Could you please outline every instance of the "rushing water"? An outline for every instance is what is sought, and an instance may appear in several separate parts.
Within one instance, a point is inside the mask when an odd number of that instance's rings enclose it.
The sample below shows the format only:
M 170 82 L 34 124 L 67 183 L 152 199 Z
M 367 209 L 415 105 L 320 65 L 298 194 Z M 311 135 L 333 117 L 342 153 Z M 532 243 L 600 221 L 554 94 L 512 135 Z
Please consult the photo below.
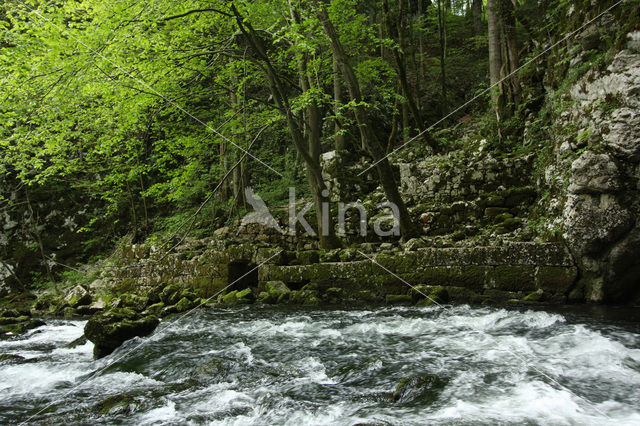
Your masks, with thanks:
M 199 310 L 186 318 L 165 320 L 151 337 L 131 340 L 109 357 L 94 362 L 91 342 L 71 349 L 64 346 L 82 335 L 83 321 L 53 321 L 18 340 L 0 341 L 0 353 L 18 354 L 26 359 L 0 361 L 0 424 L 34 423 L 73 424 L 345 424 L 640 424 L 640 326 L 627 318 L 620 320 L 568 311 L 558 312 L 460 306 L 452 308 L 403 308 L 343 311 L 289 310 L 248 307 L 230 310 Z M 394 395 L 398 382 L 410 383 Z M 100 402 L 110 398 L 114 406 Z

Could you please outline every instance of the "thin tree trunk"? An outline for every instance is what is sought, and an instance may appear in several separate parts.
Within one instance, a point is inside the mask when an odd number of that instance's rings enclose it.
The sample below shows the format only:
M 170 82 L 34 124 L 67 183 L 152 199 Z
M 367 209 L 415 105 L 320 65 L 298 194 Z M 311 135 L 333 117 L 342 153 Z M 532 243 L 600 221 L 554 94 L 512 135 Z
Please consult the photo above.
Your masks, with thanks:
M 414 91 L 410 87 L 407 75 L 405 55 L 401 51 L 405 50 L 404 33 L 404 4 L 402 0 L 399 0 L 398 5 L 399 13 L 397 28 L 399 49 L 393 49 L 393 55 L 396 69 L 398 73 L 398 78 L 402 89 L 402 93 L 406 100 L 406 104 L 418 130 L 422 133 L 425 129 L 424 124 L 421 118 L 414 95 Z M 389 8 L 388 4 L 388 0 L 382 0 L 383 21 L 384 21 L 388 37 L 392 37 L 392 26 Z M 422 136 L 428 145 L 435 149 L 436 145 L 435 141 L 426 131 Z
M 438 12 L 439 42 L 440 40 L 440 55 L 441 77 L 441 104 L 442 116 L 447 115 L 448 109 L 446 91 L 446 51 L 447 47 L 446 42 L 446 11 L 442 9 L 441 2 L 443 0 L 438 0 L 437 4 Z
M 517 69 L 519 62 L 519 53 L 517 44 L 516 23 L 514 5 L 511 0 L 500 0 L 501 20 L 503 30 L 505 47 L 506 53 L 504 62 L 508 64 L 505 74 L 508 75 L 514 73 L 509 79 L 509 96 L 508 100 L 511 105 L 509 113 L 514 113 L 520 102 L 520 94 L 521 90 L 518 75 L 513 72 Z
M 338 118 L 340 111 L 340 107 L 343 105 L 344 101 L 342 93 L 342 87 L 340 79 L 339 65 L 334 55 L 332 60 L 333 72 L 334 105 L 334 115 L 337 117 L 334 120 L 335 146 L 335 150 L 344 150 L 346 146 L 345 136 L 342 134 L 342 130 Z
M 34 234 L 36 237 L 41 257 L 44 264 L 49 280 L 53 283 L 55 291 L 59 291 L 58 286 L 53 274 L 47 258 L 44 251 L 44 247 L 39 228 L 39 217 L 35 215 L 30 200 L 29 195 L 27 190 L 25 190 L 26 199 L 28 208 L 30 212 L 32 222 L 34 223 Z
M 487 0 L 488 33 L 489 43 L 490 84 L 495 85 L 500 79 L 500 71 L 502 67 L 501 52 L 500 21 L 499 5 L 498 4 L 499 0 Z M 492 102 L 496 116 L 499 123 L 503 106 L 500 95 L 501 91 L 500 87 L 494 87 L 491 91 Z
M 483 4 L 482 0 L 473 0 L 471 8 L 473 26 L 474 30 L 474 35 L 479 36 L 483 34 L 482 11 L 482 4 Z

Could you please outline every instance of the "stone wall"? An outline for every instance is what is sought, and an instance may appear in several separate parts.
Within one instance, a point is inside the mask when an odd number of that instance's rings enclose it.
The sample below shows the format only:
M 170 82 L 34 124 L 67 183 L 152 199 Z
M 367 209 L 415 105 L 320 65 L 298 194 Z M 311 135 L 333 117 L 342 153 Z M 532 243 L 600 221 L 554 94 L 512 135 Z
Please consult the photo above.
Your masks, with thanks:
M 101 279 L 129 291 L 139 288 L 143 290 L 162 284 L 178 283 L 202 297 L 211 297 L 244 275 L 240 281 L 225 291 L 238 290 L 245 288 L 264 288 L 267 282 L 282 281 L 293 291 L 311 287 L 320 294 L 333 293 L 340 294 L 340 303 L 383 303 L 389 295 L 410 295 L 411 286 L 444 287 L 453 302 L 487 303 L 514 300 L 543 301 L 553 303 L 564 303 L 577 277 L 577 270 L 569 253 L 564 246 L 552 244 L 513 243 L 495 247 L 451 248 L 429 248 L 412 251 L 390 250 L 372 254 L 373 262 L 360 253 L 347 250 L 322 251 L 314 250 L 294 252 L 248 244 L 223 247 L 216 241 L 201 241 L 200 246 L 191 243 L 190 250 L 163 257 L 142 246 L 127 246 L 122 250 L 120 261 L 128 260 L 130 264 L 114 265 L 106 269 Z M 346 258 L 350 261 L 329 261 Z

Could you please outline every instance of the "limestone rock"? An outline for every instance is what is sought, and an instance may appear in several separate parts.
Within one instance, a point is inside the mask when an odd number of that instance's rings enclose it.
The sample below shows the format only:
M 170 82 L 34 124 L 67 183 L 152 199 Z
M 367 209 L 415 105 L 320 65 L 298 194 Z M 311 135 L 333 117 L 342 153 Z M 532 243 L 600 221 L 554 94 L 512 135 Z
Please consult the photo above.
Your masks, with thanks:
M 613 111 L 608 133 L 603 134 L 603 139 L 614 151 L 621 159 L 636 162 L 640 161 L 640 114 L 637 109 L 624 107 Z
M 87 305 L 91 303 L 91 296 L 87 290 L 83 286 L 77 285 L 71 289 L 64 299 L 64 302 L 74 309 L 81 305 Z
M 608 154 L 596 154 L 591 151 L 587 151 L 571 164 L 572 174 L 572 182 L 569 188 L 569 192 L 575 194 L 615 192 L 620 188 L 619 171 L 617 166 L 613 161 Z
M 570 194 L 566 203 L 563 215 L 564 217 L 565 237 L 575 253 L 579 255 L 599 253 L 606 245 L 616 241 L 633 226 L 634 219 L 628 210 L 617 201 L 615 197 L 605 194 L 595 197 L 585 194 L 576 195 Z

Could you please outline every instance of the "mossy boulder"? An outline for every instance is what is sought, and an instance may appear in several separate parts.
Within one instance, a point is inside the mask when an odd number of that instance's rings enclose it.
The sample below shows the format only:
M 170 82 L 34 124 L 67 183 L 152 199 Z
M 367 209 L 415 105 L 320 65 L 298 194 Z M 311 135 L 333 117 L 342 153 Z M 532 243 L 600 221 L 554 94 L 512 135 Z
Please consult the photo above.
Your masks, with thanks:
M 76 308 L 81 305 L 87 305 L 91 303 L 92 299 L 89 293 L 83 286 L 77 285 L 70 290 L 67 294 L 64 299 L 65 304 L 73 308 Z
M 194 301 L 188 299 L 188 298 L 184 297 L 183 298 L 179 300 L 177 304 L 175 305 L 176 311 L 180 313 L 185 312 L 194 308 L 197 306 Z
M 156 316 L 142 316 L 134 311 L 127 308 L 120 308 L 118 309 L 113 309 L 103 314 L 92 317 L 87 323 L 85 327 L 84 332 L 88 339 L 94 343 L 94 358 L 101 358 L 110 354 L 124 342 L 135 337 L 139 337 L 146 336 L 152 333 L 160 322 Z
M 237 292 L 235 296 L 236 296 L 237 302 L 239 304 L 249 304 L 253 303 L 256 299 L 252 289 L 251 288 L 247 288 L 245 289 Z
M 29 330 L 45 325 L 44 321 L 36 319 L 32 319 L 25 316 L 26 317 L 21 317 L 19 321 L 15 321 L 17 320 L 13 318 L 11 324 L 0 325 L 0 338 L 5 337 L 21 334 Z
M 181 286 L 175 283 L 165 286 L 159 296 L 161 301 L 167 305 L 174 305 L 180 300 L 183 289 Z
M 148 297 L 138 295 L 134 294 L 126 293 L 120 296 L 121 305 L 119 306 L 128 307 L 138 311 L 143 311 L 148 304 L 149 300 Z
M 28 316 L 21 316 L 17 317 L 0 317 L 0 325 L 8 325 L 15 324 L 28 321 L 31 318 Z
M 222 305 L 230 307 L 231 306 L 235 306 L 237 303 L 237 297 L 236 299 L 237 290 L 233 290 L 233 291 L 226 293 L 228 294 L 221 295 L 218 299 L 218 303 Z
M 162 302 L 158 302 L 147 307 L 147 308 L 143 313 L 143 315 L 152 315 L 159 316 L 165 307 L 165 304 Z
M 289 295 L 289 299 L 290 303 L 304 305 L 314 306 L 320 304 L 320 301 L 318 289 L 318 285 L 315 283 L 309 283 L 297 291 L 292 291 Z
M 264 295 L 259 297 L 263 303 L 280 303 L 287 300 L 289 295 L 291 291 L 286 285 L 283 281 L 268 281 L 263 285 L 264 291 Z
M 344 300 L 344 289 L 337 287 L 332 287 L 327 289 L 324 293 L 323 298 L 327 303 L 336 305 L 337 304 L 341 304 Z

